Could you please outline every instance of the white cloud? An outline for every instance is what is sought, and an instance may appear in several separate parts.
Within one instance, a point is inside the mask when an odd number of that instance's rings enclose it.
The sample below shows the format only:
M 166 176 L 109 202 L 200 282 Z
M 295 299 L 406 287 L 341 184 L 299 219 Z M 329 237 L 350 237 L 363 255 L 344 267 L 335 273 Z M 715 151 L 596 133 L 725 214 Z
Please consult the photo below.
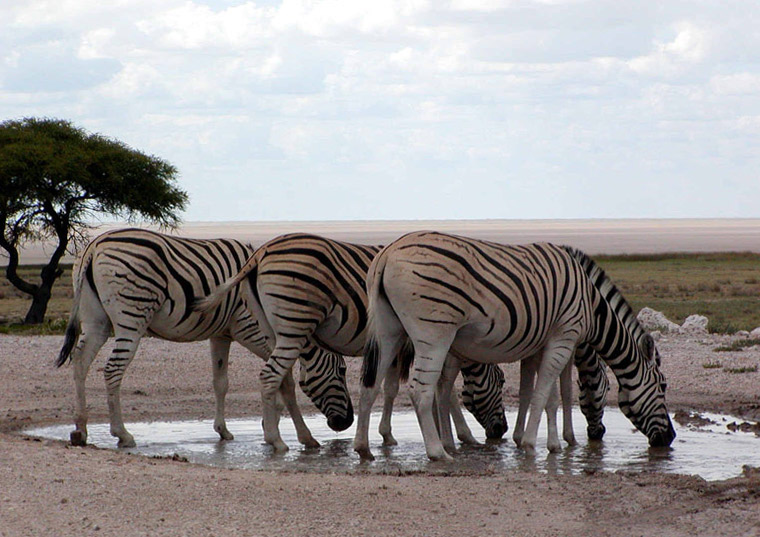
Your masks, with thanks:
M 676 36 L 672 41 L 664 43 L 660 42 L 655 42 L 654 50 L 648 55 L 635 58 L 629 61 L 628 64 L 632 70 L 643 75 L 656 76 L 672 76 L 687 68 L 699 63 L 704 59 L 708 51 L 710 38 L 708 31 L 688 22 L 683 22 L 676 25 Z
M 193 197 L 189 219 L 362 217 L 367 218 L 641 216 L 705 214 L 729 195 L 714 177 L 729 175 L 744 185 L 756 178 L 760 69 L 751 54 L 758 43 L 752 20 L 760 16 L 760 6 L 741 17 L 722 1 L 621 3 L 616 0 L 455 0 L 445 3 L 422 0 L 255 0 L 121 0 L 117 2 L 27 0 L 0 4 L 0 116 L 39 115 L 63 116 L 176 163 Z M 707 201 L 680 196 L 674 177 L 687 177 Z M 654 207 L 641 189 L 657 192 L 669 200 Z M 547 202 L 547 191 L 562 195 Z
M 714 92 L 721 95 L 750 95 L 752 94 L 760 96 L 760 73 L 743 72 L 727 75 L 716 75 L 711 78 L 710 84 Z

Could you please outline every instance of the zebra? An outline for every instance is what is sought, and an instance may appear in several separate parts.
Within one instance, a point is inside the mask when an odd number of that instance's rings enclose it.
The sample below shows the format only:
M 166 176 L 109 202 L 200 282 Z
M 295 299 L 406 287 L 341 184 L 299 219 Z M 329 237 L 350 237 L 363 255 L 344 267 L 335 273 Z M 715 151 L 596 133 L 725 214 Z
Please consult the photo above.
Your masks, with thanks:
M 373 261 L 367 279 L 370 325 L 364 356 L 361 393 L 354 447 L 362 458 L 371 458 L 367 434 L 369 413 L 377 393 L 376 378 L 382 376 L 405 338 L 410 338 L 414 347 L 415 362 L 410 381 L 412 395 L 429 459 L 449 459 L 432 420 L 432 388 L 440 375 L 445 357 L 450 351 L 473 361 L 488 363 L 513 362 L 541 355 L 538 377 L 531 399 L 529 420 L 521 443 L 526 452 L 534 453 L 538 426 L 553 385 L 573 355 L 578 344 L 587 343 L 615 373 L 619 386 L 618 402 L 623 413 L 647 437 L 651 446 L 669 446 L 676 435 L 665 404 L 665 382 L 653 344 L 637 345 L 633 328 L 638 321 L 626 318 L 630 308 L 621 307 L 626 302 L 603 271 L 582 251 L 546 243 L 511 246 L 434 232 L 417 232 L 406 235 L 387 246 Z M 446 397 L 441 395 L 441 404 L 446 405 Z
M 227 369 L 230 344 L 234 340 L 263 359 L 271 354 L 271 340 L 262 330 L 236 291 L 207 313 L 194 312 L 189 307 L 194 297 L 209 293 L 211 289 L 238 271 L 254 248 L 238 241 L 223 239 L 201 240 L 175 237 L 146 230 L 128 228 L 106 232 L 93 240 L 80 257 L 74 270 L 74 299 L 62 349 L 55 365 L 59 367 L 71 359 L 76 390 L 75 429 L 69 437 L 73 445 L 85 445 L 87 438 L 87 412 L 85 392 L 85 380 L 92 361 L 113 330 L 116 345 L 108 359 L 104 371 L 108 402 L 111 434 L 118 438 L 119 447 L 135 447 L 134 437 L 124 427 L 120 401 L 120 387 L 122 378 L 144 334 L 178 342 L 210 340 L 213 380 L 216 402 L 214 428 L 223 441 L 233 439 L 224 420 L 224 402 L 228 387 Z M 335 430 L 345 430 L 353 421 L 353 409 L 346 385 L 344 359 L 340 356 L 312 346 L 301 357 L 301 388 L 327 417 L 328 425 Z M 295 424 L 299 441 L 309 448 L 319 445 L 305 424 L 296 402 L 292 376 L 287 375 L 279 392 Z
M 263 390 L 272 393 L 287 374 L 305 345 L 315 344 L 345 356 L 359 356 L 364 348 L 367 324 L 365 279 L 369 265 L 382 247 L 347 243 L 309 234 L 297 233 L 280 236 L 260 246 L 235 277 L 228 280 L 207 297 L 196 301 L 194 307 L 203 310 L 215 307 L 224 296 L 244 280 L 243 294 L 255 317 L 275 341 L 275 347 L 261 377 Z M 484 427 L 489 438 L 501 438 L 507 428 L 501 393 L 504 377 L 500 367 L 471 364 L 462 369 L 465 375 L 465 404 Z M 405 367 L 399 362 L 396 368 L 389 368 L 385 380 L 385 401 L 379 430 L 385 445 L 395 445 L 390 426 L 391 409 L 398 390 L 399 371 Z M 450 405 L 460 441 L 476 442 L 457 406 Z M 269 434 L 265 433 L 266 441 L 283 450 L 287 448 L 273 427 Z M 460 363 L 452 357 L 450 362 L 454 373 L 446 380 L 453 383 Z M 269 409 L 264 406 L 264 431 L 273 418 L 268 416 Z M 453 449 L 453 435 L 449 443 Z

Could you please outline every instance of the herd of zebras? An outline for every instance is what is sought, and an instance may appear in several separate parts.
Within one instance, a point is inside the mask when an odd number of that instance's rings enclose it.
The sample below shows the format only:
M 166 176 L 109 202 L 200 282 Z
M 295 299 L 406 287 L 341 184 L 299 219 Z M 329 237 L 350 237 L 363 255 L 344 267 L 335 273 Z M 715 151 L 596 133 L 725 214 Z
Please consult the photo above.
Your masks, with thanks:
M 347 386 L 344 356 L 364 356 L 354 449 L 364 458 L 372 459 L 368 437 L 370 412 L 383 380 L 385 401 L 379 430 L 385 445 L 394 445 L 390 419 L 400 380 L 407 379 L 429 459 L 450 459 L 454 446 L 451 417 L 460 441 L 475 443 L 452 389 L 460 370 L 463 378 L 462 402 L 484 428 L 488 438 L 501 438 L 508 429 L 502 398 L 504 379 L 499 363 L 521 361 L 520 406 L 513 439 L 528 452 L 534 451 L 541 414 L 546 412 L 549 430 L 547 445 L 552 452 L 561 449 L 555 414 L 563 401 L 563 439 L 574 444 L 571 420 L 573 363 L 578 371 L 581 409 L 587 420 L 589 438 L 600 439 L 605 431 L 602 421 L 608 388 L 607 365 L 618 379 L 620 409 L 654 446 L 669 446 L 676 436 L 664 402 L 666 385 L 655 344 L 617 288 L 591 258 L 574 248 L 543 243 L 513 246 L 433 232 L 411 232 L 385 247 L 351 244 L 308 234 L 291 234 L 272 239 L 257 249 L 232 239 L 199 240 L 174 237 L 137 228 L 107 232 L 92 241 L 77 261 L 74 272 L 74 301 L 57 366 L 72 361 L 76 392 L 75 430 L 71 434 L 71 444 L 82 445 L 88 440 L 85 378 L 98 351 L 113 332 L 114 345 L 104 369 L 111 432 L 122 448 L 136 445 L 123 422 L 120 400 L 120 382 L 144 335 L 182 342 L 210 339 L 216 409 L 214 428 L 223 440 L 233 439 L 224 417 L 229 347 L 234 340 L 266 361 L 260 373 L 264 438 L 276 450 L 288 450 L 278 430 L 279 414 L 285 405 L 295 425 L 299 442 L 311 447 L 319 446 L 304 422 L 296 402 L 292 368 L 299 361 L 299 386 L 338 432 L 352 425 L 355 414 Z

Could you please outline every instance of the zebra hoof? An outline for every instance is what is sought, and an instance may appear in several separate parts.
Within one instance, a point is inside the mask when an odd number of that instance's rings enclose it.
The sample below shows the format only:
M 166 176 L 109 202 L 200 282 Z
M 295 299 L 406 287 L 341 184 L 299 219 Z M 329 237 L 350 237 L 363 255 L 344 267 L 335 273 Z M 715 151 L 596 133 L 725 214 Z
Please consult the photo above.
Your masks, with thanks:
M 73 446 L 86 446 L 87 435 L 84 431 L 76 430 L 70 433 L 70 444 Z
M 399 445 L 397 441 L 390 433 L 386 435 L 383 435 L 383 441 L 382 445 L 385 447 L 390 447 Z
M 220 439 L 223 441 L 230 441 L 234 439 L 234 436 L 226 427 L 224 428 L 217 429 L 217 433 L 220 435 Z
M 321 447 L 321 445 L 317 440 L 312 437 L 301 441 L 301 443 L 305 448 L 310 449 L 315 449 Z
M 432 461 L 454 462 L 454 457 L 452 456 L 444 450 L 440 453 L 428 453 L 428 458 Z
M 368 448 L 359 448 L 361 449 L 356 449 L 356 451 L 359 455 L 361 460 L 363 461 L 367 461 L 367 462 L 376 460 L 375 459 L 375 458 L 371 452 Z
M 136 443 L 134 439 L 130 436 L 131 437 L 120 439 L 119 440 L 117 446 L 119 448 L 132 448 L 136 447 Z

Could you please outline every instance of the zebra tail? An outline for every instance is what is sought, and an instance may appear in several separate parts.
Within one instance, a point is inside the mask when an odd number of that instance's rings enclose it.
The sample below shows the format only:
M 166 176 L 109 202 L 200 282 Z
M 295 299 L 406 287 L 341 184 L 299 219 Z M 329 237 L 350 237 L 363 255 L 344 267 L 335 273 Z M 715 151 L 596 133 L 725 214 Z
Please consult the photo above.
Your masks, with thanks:
M 81 331 L 79 319 L 79 310 L 83 280 L 88 269 L 92 261 L 92 244 L 88 246 L 74 271 L 75 276 L 74 286 L 75 290 L 71 310 L 64 337 L 64 342 L 58 357 L 55 362 L 55 366 L 59 368 L 71 359 L 71 353 L 77 342 Z
M 414 348 L 411 341 L 407 336 L 396 358 L 399 362 L 400 367 L 399 370 L 399 378 L 402 382 L 406 382 L 408 380 L 411 367 L 414 360 Z
M 229 292 L 234 288 L 253 271 L 257 270 L 258 260 L 255 252 L 246 262 L 236 275 L 228 279 L 220 285 L 207 296 L 194 299 L 191 304 L 191 310 L 196 311 L 207 312 L 219 306 Z
M 366 281 L 368 300 L 368 316 L 367 337 L 365 345 L 362 369 L 362 382 L 363 386 L 369 388 L 374 386 L 376 382 L 378 364 L 380 356 L 380 350 L 378 341 L 375 332 L 374 310 L 377 303 L 383 293 L 382 284 L 383 274 L 385 266 L 385 256 L 380 253 L 375 259 L 370 267 Z

